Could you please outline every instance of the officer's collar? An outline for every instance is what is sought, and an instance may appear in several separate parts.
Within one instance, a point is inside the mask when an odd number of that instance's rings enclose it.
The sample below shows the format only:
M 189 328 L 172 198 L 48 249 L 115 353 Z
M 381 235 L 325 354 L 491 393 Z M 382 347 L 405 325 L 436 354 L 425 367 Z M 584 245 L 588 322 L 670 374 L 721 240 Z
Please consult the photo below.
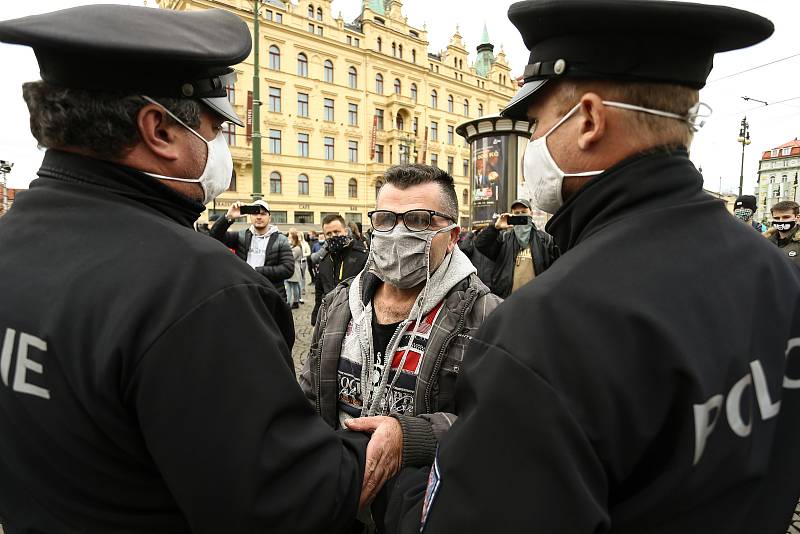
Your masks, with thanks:
M 38 173 L 40 178 L 57 180 L 99 189 L 111 195 L 117 195 L 137 201 L 185 226 L 191 226 L 205 209 L 201 203 L 187 198 L 148 175 L 138 170 L 106 161 L 57 150 L 49 149 L 46 153 Z
M 670 149 L 661 147 L 650 151 L 625 159 L 589 181 L 571 197 L 554 215 L 545 228 L 554 238 L 562 253 L 567 251 L 596 230 L 621 218 L 639 213 L 643 214 L 657 206 L 679 201 L 681 196 L 698 192 L 702 189 L 702 177 L 689 159 L 687 150 L 683 147 Z

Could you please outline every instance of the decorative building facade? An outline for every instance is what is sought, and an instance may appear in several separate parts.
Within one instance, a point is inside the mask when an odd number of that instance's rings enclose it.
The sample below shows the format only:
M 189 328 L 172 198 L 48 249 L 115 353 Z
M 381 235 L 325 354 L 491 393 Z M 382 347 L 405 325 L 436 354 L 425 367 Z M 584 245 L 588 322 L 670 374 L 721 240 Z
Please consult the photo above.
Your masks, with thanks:
M 781 201 L 790 200 L 798 201 L 798 174 L 800 170 L 800 141 L 795 139 L 770 150 L 764 152 L 759 163 L 759 176 L 757 192 L 758 202 L 758 210 L 756 216 L 759 221 L 770 217 L 770 210 L 773 205 Z
M 495 54 L 485 29 L 474 66 L 468 63 L 468 51 L 457 29 L 445 51 L 428 53 L 427 30 L 409 26 L 400 0 L 362 0 L 361 15 L 350 24 L 331 13 L 331 0 L 301 0 L 296 4 L 274 0 L 261 2 L 259 47 L 262 154 L 262 194 L 272 207 L 273 221 L 284 230 L 292 225 L 302 229 L 318 228 L 326 213 L 339 213 L 349 221 L 367 223 L 366 213 L 375 207 L 376 192 L 382 184 L 382 175 L 390 165 L 416 161 L 442 167 L 455 177 L 463 226 L 468 224 L 470 196 L 470 149 L 455 132 L 456 125 L 468 119 L 499 112 L 517 90 L 503 51 Z M 224 213 L 233 201 L 249 201 L 252 192 L 251 129 L 228 126 L 226 132 L 234 158 L 236 182 L 209 207 L 209 215 Z M 159 7 L 180 10 L 223 8 L 239 15 L 252 28 L 252 0 L 158 0 Z M 253 55 L 236 67 L 238 79 L 229 96 L 241 118 L 248 117 L 252 99 Z

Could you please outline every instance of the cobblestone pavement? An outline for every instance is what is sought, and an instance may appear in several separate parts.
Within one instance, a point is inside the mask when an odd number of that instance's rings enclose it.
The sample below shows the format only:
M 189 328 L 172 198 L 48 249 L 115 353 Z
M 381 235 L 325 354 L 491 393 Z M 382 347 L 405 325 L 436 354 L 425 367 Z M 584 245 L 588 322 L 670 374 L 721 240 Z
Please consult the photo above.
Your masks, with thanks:
M 295 343 L 292 352 L 296 373 L 298 376 L 308 357 L 308 353 L 313 333 L 313 328 L 310 322 L 311 313 L 313 309 L 315 296 L 313 284 L 306 284 L 306 295 L 302 298 L 305 302 L 297 309 L 292 310 L 295 327 Z

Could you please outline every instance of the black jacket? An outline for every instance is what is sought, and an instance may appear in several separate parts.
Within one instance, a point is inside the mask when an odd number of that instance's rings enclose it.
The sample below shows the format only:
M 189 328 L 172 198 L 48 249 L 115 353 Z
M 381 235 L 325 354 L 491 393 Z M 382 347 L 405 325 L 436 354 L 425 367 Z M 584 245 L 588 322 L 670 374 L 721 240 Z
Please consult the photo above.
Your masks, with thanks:
M 475 267 L 479 278 L 491 290 L 492 277 L 495 269 L 495 262 L 476 249 L 475 244 L 476 233 L 470 232 L 458 244 L 459 247 L 470 260 Z
M 367 252 L 362 242 L 357 239 L 352 239 L 351 245 L 338 254 L 327 253 L 317 265 L 317 272 L 315 280 L 315 305 L 311 317 L 311 324 L 316 324 L 317 315 L 323 298 L 342 281 L 353 277 L 363 270 L 367 259 Z
M 440 443 L 426 532 L 522 532 L 534 525 L 537 531 L 582 534 L 785 533 L 800 492 L 800 273 L 771 243 L 729 215 L 723 203 L 702 191 L 702 179 L 684 150 L 634 157 L 597 176 L 568 200 L 547 226 L 563 253 L 547 272 L 515 293 L 490 316 L 472 344 L 455 397 L 462 407 L 459 420 Z M 420 505 L 406 515 L 406 532 L 419 532 Z
M 254 269 L 268 279 L 286 302 L 286 294 L 284 282 L 293 275 L 295 268 L 294 258 L 288 240 L 282 234 L 278 234 L 274 239 L 271 246 L 267 248 L 264 266 L 258 267 Z M 241 232 L 227 232 L 232 223 L 224 216 L 217 219 L 210 230 L 209 235 L 225 244 L 229 248 L 234 249 L 237 256 L 246 262 L 253 236 L 249 228 Z
M 495 263 L 490 286 L 493 293 L 503 298 L 509 297 L 513 286 L 514 267 L 517 255 L 521 249 L 521 247 L 512 230 L 500 232 L 491 223 L 474 238 L 474 246 L 481 253 Z M 545 232 L 537 229 L 534 224 L 529 245 L 533 259 L 535 276 L 539 276 L 558 258 L 558 251 L 551 236 Z
M 12 209 L 0 221 L 0 354 L 8 346 L 11 372 L 0 381 L 0 512 L 6 532 L 110 533 L 325 532 L 338 529 L 355 514 L 364 466 L 364 444 L 341 439 L 315 414 L 295 381 L 289 348 L 294 339 L 291 314 L 268 282 L 215 241 L 193 231 L 192 224 L 203 208 L 137 170 L 50 149 L 30 190 L 19 194 Z

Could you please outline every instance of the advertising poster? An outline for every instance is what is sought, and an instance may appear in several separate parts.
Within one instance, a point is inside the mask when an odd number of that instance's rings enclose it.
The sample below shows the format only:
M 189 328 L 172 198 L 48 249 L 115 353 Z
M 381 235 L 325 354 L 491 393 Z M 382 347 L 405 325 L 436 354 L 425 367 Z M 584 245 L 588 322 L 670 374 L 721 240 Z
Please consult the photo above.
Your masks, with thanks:
M 506 157 L 508 149 L 506 136 L 488 136 L 473 141 L 473 187 L 472 224 L 479 226 L 490 224 L 494 214 L 499 214 L 505 211 L 507 179 L 507 166 Z

